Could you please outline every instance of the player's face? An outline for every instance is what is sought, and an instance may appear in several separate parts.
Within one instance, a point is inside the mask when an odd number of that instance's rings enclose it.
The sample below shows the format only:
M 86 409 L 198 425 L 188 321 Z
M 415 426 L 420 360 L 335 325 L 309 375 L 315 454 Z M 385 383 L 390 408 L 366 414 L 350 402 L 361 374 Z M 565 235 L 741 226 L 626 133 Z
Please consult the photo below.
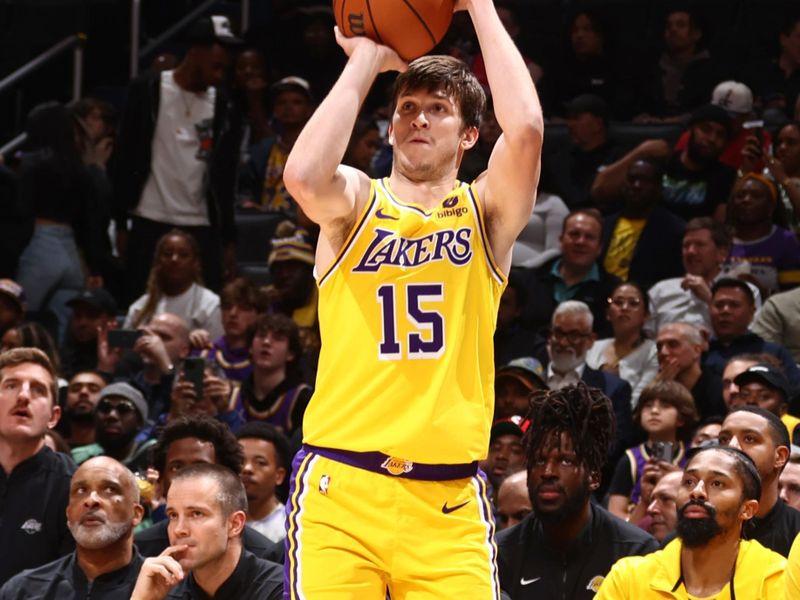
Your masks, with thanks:
M 248 500 L 253 501 L 268 499 L 274 495 L 276 486 L 282 483 L 286 474 L 285 470 L 279 463 L 274 445 L 270 442 L 256 438 L 245 438 L 238 441 L 244 453 L 245 459 L 242 469 L 241 478 L 245 488 Z
M 105 381 L 98 374 L 89 372 L 79 373 L 70 380 L 67 390 L 66 402 L 65 404 L 67 413 L 72 416 L 81 415 L 91 415 L 96 405 L 100 392 L 105 385 Z
M 167 498 L 168 535 L 171 545 L 188 545 L 187 551 L 174 556 L 185 570 L 201 568 L 221 558 L 227 550 L 233 531 L 231 520 L 233 516 L 226 518 L 218 501 L 219 485 L 215 480 L 208 477 L 198 477 L 190 479 L 177 480 L 171 485 Z
M 553 318 L 551 331 L 548 340 L 548 351 L 551 361 L 556 369 L 563 372 L 574 368 L 583 361 L 588 350 L 593 344 L 595 337 L 585 315 L 579 314 L 563 314 L 558 314 Z
M 753 317 L 755 310 L 755 306 L 740 288 L 719 288 L 713 297 L 710 306 L 710 315 L 713 328 L 717 336 L 724 341 L 728 341 L 745 333 Z
M 302 126 L 310 117 L 313 112 L 313 106 L 307 96 L 301 92 L 289 89 L 278 94 L 274 100 L 273 115 L 276 121 L 285 127 L 289 126 L 294 127 Z
M 677 408 L 673 405 L 664 402 L 658 398 L 654 398 L 646 403 L 641 410 L 641 426 L 649 435 L 676 431 L 683 423 Z
M 221 308 L 222 322 L 223 328 L 227 336 L 236 337 L 240 337 L 245 336 L 247 332 L 255 323 L 258 313 L 255 307 L 238 304 L 223 304 Z
M 773 480 L 786 462 L 788 451 L 786 447 L 777 445 L 772 437 L 768 421 L 760 415 L 744 411 L 738 411 L 730 414 L 725 418 L 718 438 L 721 445 L 736 448 L 747 454 L 755 463 L 764 485 Z
M 765 184 L 755 179 L 748 179 L 735 190 L 732 197 L 732 218 L 734 223 L 738 225 L 748 225 L 771 221 L 774 207 L 769 190 Z
M 60 416 L 60 407 L 54 405 L 51 388 L 53 384 L 52 378 L 46 369 L 36 363 L 24 363 L 5 367 L 0 373 L 0 437 L 9 440 L 29 440 L 42 437 L 47 429 L 54 427 Z
M 710 230 L 706 229 L 699 229 L 686 232 L 682 244 L 682 258 L 685 271 L 689 274 L 707 278 L 716 273 L 727 256 L 727 248 L 720 248 L 714 243 Z
M 510 477 L 504 481 L 499 490 L 497 499 L 498 519 L 499 530 L 514 526 L 532 512 L 532 508 L 530 499 L 528 495 L 525 478 L 518 478 L 518 475 L 524 476 L 523 471 Z
M 286 364 L 294 359 L 294 355 L 289 348 L 289 339 L 286 334 L 269 330 L 257 331 L 253 338 L 251 349 L 251 356 L 255 368 L 265 370 L 272 370 L 281 368 L 285 368 Z
M 530 390 L 520 381 L 512 376 L 502 376 L 495 381 L 495 390 L 496 418 L 503 418 L 527 414 L 529 407 L 529 402 Z
M 487 474 L 497 482 L 499 482 L 509 474 L 523 468 L 525 463 L 525 456 L 520 436 L 510 433 L 495 437 L 490 444 L 487 460 Z
M 658 541 L 662 541 L 670 532 L 674 531 L 677 521 L 677 510 L 676 501 L 678 488 L 683 476 L 681 472 L 673 472 L 665 475 L 658 481 L 651 494 L 651 501 L 647 508 L 647 514 L 651 520 L 649 531 Z
M 179 470 L 187 465 L 203 463 L 216 464 L 216 455 L 213 443 L 193 437 L 179 439 L 171 443 L 167 448 L 164 472 L 160 474 L 159 481 L 162 495 L 166 496 L 170 488 L 172 479 Z
M 413 181 L 434 179 L 446 176 L 457 168 L 464 151 L 472 147 L 477 140 L 478 133 L 475 127 L 465 128 L 460 112 L 453 99 L 442 90 L 429 92 L 424 90 L 411 91 L 407 90 L 398 97 L 388 134 L 394 150 L 394 166 L 401 173 Z
M 730 408 L 740 405 L 738 398 L 739 387 L 734 382 L 735 377 L 742 373 L 749 368 L 758 363 L 751 361 L 735 360 L 728 363 L 723 371 L 722 382 L 722 393 L 724 401 L 727 407 Z
M 781 499 L 793 508 L 800 510 L 800 464 L 789 462 L 784 469 L 779 478 L 779 494 Z
M 777 389 L 770 387 L 758 382 L 749 382 L 740 388 L 732 407 L 746 405 L 757 406 L 778 416 L 782 416 L 786 411 L 787 406 L 782 393 Z
M 97 328 L 110 317 L 99 309 L 87 303 L 77 303 L 73 305 L 72 314 L 69 324 L 70 333 L 75 341 L 83 343 L 96 339 L 97 335 Z
M 681 370 L 688 368 L 697 361 L 703 349 L 699 346 L 691 343 L 687 340 L 679 326 L 671 325 L 666 325 L 660 329 L 656 340 L 659 364 L 663 366 L 673 363 L 677 365 Z
M 778 134 L 775 147 L 775 157 L 780 160 L 788 171 L 793 173 L 800 169 L 800 128 L 793 124 L 790 124 L 783 127 Z
M 589 269 L 602 252 L 601 225 L 596 219 L 584 214 L 578 214 L 569 218 L 565 224 L 564 230 L 559 240 L 561 245 L 562 259 L 567 263 L 576 267 Z
M 698 428 L 693 437 L 691 443 L 691 447 L 699 447 L 702 443 L 718 439 L 721 428 L 721 424 L 715 423 L 711 423 L 702 427 Z
M 577 456 L 570 437 L 563 432 L 557 440 L 553 434 L 539 452 L 533 456 L 528 475 L 528 489 L 535 512 L 542 520 L 559 521 L 567 520 L 577 515 L 585 506 L 593 489 L 597 488 L 598 480 L 590 475 Z
M 199 262 L 190 243 L 184 236 L 174 235 L 169 237 L 161 244 L 157 258 L 157 266 L 159 273 L 159 278 L 162 284 L 180 288 L 191 284 L 199 268 Z
M 635 286 L 629 285 L 621 285 L 614 291 L 609 299 L 608 310 L 608 318 L 615 332 L 622 331 L 639 330 L 644 324 L 647 314 L 645 301 L 640 292 Z

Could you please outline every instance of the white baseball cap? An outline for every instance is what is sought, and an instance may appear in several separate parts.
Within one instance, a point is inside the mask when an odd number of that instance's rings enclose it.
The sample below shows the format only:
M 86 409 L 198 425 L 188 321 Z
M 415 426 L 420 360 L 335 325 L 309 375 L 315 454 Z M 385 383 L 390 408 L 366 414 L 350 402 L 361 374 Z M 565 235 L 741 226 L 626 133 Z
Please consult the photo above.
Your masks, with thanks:
M 718 84 L 713 90 L 711 103 L 721 107 L 733 115 L 747 114 L 751 112 L 753 107 L 753 96 L 750 88 L 741 82 L 733 81 L 725 81 Z

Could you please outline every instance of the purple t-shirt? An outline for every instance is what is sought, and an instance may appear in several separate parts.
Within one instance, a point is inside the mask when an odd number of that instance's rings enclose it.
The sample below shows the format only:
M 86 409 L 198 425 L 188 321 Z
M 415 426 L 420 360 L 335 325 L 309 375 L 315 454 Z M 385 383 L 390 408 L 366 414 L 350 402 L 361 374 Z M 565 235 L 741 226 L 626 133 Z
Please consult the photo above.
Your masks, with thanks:
M 743 241 L 735 237 L 727 263 L 733 268 L 739 263 L 747 261 L 750 265 L 750 272 L 758 281 L 762 288 L 772 292 L 793 287 L 800 282 L 800 243 L 793 232 L 781 227 L 773 226 L 772 231 L 765 237 L 751 241 Z

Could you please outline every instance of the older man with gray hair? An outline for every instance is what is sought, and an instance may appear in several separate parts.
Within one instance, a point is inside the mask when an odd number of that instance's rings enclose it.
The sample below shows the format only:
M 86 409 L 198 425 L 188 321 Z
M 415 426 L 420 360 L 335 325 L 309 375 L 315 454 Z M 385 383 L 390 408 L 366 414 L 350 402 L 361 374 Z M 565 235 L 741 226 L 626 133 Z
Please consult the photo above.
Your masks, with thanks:
M 560 303 L 553 315 L 547 341 L 547 351 L 549 359 L 546 374 L 546 383 L 550 389 L 559 389 L 582 381 L 591 387 L 598 388 L 611 400 L 616 420 L 616 437 L 611 449 L 608 464 L 615 464 L 620 455 L 631 443 L 633 436 L 633 429 L 631 413 L 631 388 L 629 384 L 616 376 L 588 367 L 585 361 L 587 352 L 593 344 L 596 337 L 593 331 L 593 315 L 588 305 L 580 301 L 571 300 Z

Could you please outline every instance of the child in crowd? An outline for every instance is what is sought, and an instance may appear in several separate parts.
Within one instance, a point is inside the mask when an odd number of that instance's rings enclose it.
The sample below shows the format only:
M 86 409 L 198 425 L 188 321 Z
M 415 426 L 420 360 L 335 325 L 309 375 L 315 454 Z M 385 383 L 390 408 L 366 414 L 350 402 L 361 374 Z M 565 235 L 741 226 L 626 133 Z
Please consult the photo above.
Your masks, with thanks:
M 666 472 L 683 468 L 686 461 L 686 448 L 684 442 L 691 434 L 699 418 L 691 393 L 682 385 L 673 381 L 656 381 L 644 388 L 634 411 L 634 419 L 648 436 L 646 442 L 627 450 L 618 462 L 610 486 L 608 507 L 610 512 L 624 519 L 630 518 L 635 523 L 635 516 L 630 513 L 630 505 L 637 507 L 643 504 L 640 499 L 646 501 L 655 482 Z

